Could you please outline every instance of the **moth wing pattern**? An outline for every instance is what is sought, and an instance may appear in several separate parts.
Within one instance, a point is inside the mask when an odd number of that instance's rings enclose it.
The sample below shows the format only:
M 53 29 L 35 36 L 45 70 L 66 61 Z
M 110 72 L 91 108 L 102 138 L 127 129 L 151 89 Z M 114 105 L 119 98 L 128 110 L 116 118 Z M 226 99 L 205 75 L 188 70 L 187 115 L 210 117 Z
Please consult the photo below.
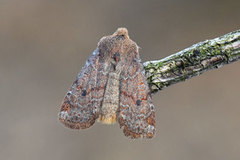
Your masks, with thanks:
M 102 79 L 101 75 L 99 74 L 98 69 L 101 68 L 102 63 L 99 63 L 98 48 L 92 54 L 86 63 L 81 72 L 77 75 L 76 79 L 64 98 L 60 111 L 59 116 L 59 120 L 66 126 L 72 129 L 83 129 L 88 128 L 93 125 L 96 119 L 98 118 L 103 95 L 104 84 L 104 80 L 102 81 L 103 83 L 98 83 L 99 79 Z
M 66 126 L 72 129 L 83 129 L 88 128 L 94 124 L 97 119 L 102 122 L 107 124 L 111 124 L 118 121 L 123 130 L 124 134 L 133 138 L 137 138 L 141 137 L 152 138 L 155 133 L 155 112 L 151 97 L 151 92 L 148 85 L 143 66 L 140 59 L 137 45 L 129 38 L 127 28 L 120 28 L 112 35 L 104 37 L 99 41 L 97 49 L 93 53 L 88 60 L 80 73 L 77 75 L 76 79 L 64 98 L 59 115 L 59 120 Z
M 135 44 L 126 51 L 125 55 L 127 63 L 123 67 L 121 75 L 120 86 L 120 102 L 118 119 L 120 127 L 124 127 L 123 130 L 125 135 L 134 138 L 144 137 L 148 138 L 152 138 L 155 133 L 155 114 L 154 107 L 152 103 L 151 94 L 147 81 L 145 74 L 143 64 L 142 66 L 141 60 L 139 56 L 138 49 L 137 45 Z

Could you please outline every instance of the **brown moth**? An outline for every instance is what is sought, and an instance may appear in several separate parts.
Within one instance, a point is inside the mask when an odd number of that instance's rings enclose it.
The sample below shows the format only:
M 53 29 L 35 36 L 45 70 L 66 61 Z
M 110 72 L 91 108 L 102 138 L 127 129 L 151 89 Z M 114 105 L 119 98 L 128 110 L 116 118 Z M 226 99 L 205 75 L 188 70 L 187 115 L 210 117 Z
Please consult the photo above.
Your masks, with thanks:
M 151 94 L 147 81 L 142 63 L 140 58 L 137 44 L 129 38 L 127 28 L 119 28 L 114 34 L 101 38 L 96 49 L 92 54 L 86 63 L 81 72 L 77 75 L 76 79 L 65 97 L 63 101 L 59 115 L 59 120 L 66 126 L 72 129 L 83 129 L 88 128 L 94 124 L 96 120 L 98 120 L 106 124 L 111 124 L 117 121 L 123 129 L 124 134 L 133 138 L 137 138 L 141 137 L 152 138 L 155 133 L 155 116 L 154 107 L 152 103 Z

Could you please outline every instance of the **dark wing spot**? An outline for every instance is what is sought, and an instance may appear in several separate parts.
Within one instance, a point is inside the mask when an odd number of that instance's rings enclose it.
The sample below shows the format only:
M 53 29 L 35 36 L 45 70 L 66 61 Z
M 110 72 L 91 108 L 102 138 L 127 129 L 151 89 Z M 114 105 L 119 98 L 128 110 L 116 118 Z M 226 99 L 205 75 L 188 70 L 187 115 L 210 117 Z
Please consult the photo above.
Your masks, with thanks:
M 86 96 L 87 93 L 85 89 L 84 91 L 83 89 L 82 96 Z
M 115 62 L 119 62 L 120 60 L 120 53 L 115 53 L 113 56 L 113 58 Z
M 137 106 L 140 106 L 141 104 L 141 100 L 138 99 L 136 102 Z

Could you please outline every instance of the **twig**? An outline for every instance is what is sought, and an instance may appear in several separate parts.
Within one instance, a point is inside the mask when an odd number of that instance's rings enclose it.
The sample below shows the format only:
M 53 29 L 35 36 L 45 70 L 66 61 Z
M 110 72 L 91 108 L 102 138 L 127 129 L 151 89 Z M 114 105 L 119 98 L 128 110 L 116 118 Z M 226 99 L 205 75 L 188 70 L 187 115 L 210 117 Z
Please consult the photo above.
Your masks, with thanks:
M 187 80 L 194 76 L 197 76 L 211 69 L 218 68 L 222 67 L 223 65 L 231 63 L 240 59 L 240 30 L 235 31 L 217 38 L 198 43 L 194 45 L 179 52 L 169 56 L 160 60 L 152 61 L 145 62 L 144 65 L 147 77 L 148 77 L 148 82 L 153 93 L 158 91 L 173 84 Z

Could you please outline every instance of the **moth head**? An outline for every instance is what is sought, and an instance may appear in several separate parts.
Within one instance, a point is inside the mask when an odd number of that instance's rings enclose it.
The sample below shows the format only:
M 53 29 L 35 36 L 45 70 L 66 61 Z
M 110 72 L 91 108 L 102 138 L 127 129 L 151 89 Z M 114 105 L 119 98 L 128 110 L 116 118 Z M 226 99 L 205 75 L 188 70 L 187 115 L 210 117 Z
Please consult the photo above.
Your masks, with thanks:
M 126 39 L 129 39 L 128 30 L 125 28 L 118 28 L 113 35 L 114 36 L 122 36 Z
M 138 47 L 136 43 L 129 38 L 128 31 L 126 28 L 118 28 L 112 35 L 106 36 L 102 38 L 101 39 L 98 44 L 98 48 L 101 56 L 104 57 L 109 55 L 114 58 L 114 56 L 115 53 L 124 54 L 122 53 L 138 52 Z M 114 59 L 115 61 L 119 61 L 121 59 Z M 115 58 L 119 58 L 117 57 L 115 57 Z

